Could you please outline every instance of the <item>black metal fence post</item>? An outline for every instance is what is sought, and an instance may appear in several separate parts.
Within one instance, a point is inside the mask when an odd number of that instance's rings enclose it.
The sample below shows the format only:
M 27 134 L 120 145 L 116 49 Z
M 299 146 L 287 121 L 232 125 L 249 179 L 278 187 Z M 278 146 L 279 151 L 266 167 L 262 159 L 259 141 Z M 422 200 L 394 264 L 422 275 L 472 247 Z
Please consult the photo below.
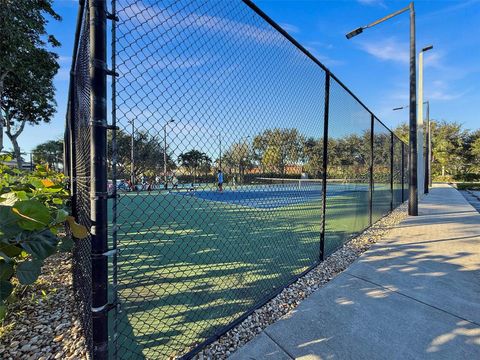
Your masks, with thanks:
M 371 226 L 373 222 L 373 201 L 374 181 L 373 177 L 374 161 L 374 123 L 375 119 L 373 114 L 371 114 L 370 140 L 370 153 L 369 176 L 369 225 Z
M 325 258 L 325 234 L 326 212 L 326 203 L 327 181 L 327 174 L 328 152 L 328 134 L 329 112 L 330 84 L 330 73 L 327 71 L 325 74 L 325 83 L 324 106 L 324 124 L 323 147 L 323 152 L 322 175 L 322 218 L 321 229 L 320 252 L 320 259 L 322 262 Z
M 107 239 L 107 155 L 106 151 L 107 143 L 107 120 L 106 97 L 107 93 L 106 80 L 106 2 L 102 0 L 90 0 L 89 4 L 90 26 L 90 60 L 91 110 L 91 180 L 90 202 L 92 227 L 91 232 L 91 240 L 92 252 L 91 256 L 92 274 L 92 317 L 93 355 L 94 359 L 107 359 L 108 353 L 108 321 L 107 317 L 108 305 L 108 260 L 105 254 L 108 248 Z
M 75 78 L 73 68 L 70 73 L 69 102 L 69 112 L 67 116 L 69 124 L 68 131 L 69 143 L 68 145 L 69 149 L 68 164 L 66 164 L 69 168 L 68 173 L 70 184 L 70 195 L 72 214 L 76 219 L 78 219 L 76 198 L 77 194 L 76 169 L 76 152 L 75 129 L 75 101 L 73 101 L 75 94 L 74 84 Z
M 405 164 L 404 165 L 405 158 L 404 160 L 405 149 L 403 141 L 402 141 L 401 145 L 402 149 L 401 164 L 401 176 L 402 194 L 402 204 L 405 200 L 404 192 L 405 190 L 405 176 L 404 172 Z
M 390 182 L 391 202 L 390 211 L 393 211 L 394 207 L 394 136 L 393 132 L 391 132 L 390 141 Z

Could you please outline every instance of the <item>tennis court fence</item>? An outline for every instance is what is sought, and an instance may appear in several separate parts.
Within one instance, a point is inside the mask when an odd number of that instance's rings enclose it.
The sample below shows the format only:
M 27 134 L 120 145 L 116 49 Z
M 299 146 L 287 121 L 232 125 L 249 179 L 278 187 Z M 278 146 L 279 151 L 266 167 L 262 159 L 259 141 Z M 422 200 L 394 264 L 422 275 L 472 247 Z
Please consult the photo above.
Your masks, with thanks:
M 89 350 L 93 358 L 144 359 L 190 358 L 241 321 L 358 234 L 408 199 L 407 145 L 390 130 L 320 61 L 249 0 L 113 0 L 111 4 L 98 0 L 80 0 L 71 73 L 65 135 L 65 170 L 70 178 L 73 215 L 91 231 L 88 239 L 76 240 L 73 255 L 74 286 Z

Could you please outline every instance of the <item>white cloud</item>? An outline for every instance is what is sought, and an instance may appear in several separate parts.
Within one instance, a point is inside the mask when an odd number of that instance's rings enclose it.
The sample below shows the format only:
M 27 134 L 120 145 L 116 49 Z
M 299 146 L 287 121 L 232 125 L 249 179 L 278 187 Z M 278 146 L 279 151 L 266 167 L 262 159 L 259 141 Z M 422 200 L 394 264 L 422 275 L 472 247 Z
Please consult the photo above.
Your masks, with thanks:
M 306 51 L 307 50 L 316 58 L 326 66 L 328 67 L 340 65 L 344 64 L 344 61 L 330 58 L 330 57 L 320 53 L 317 49 L 312 46 L 305 46 Z
M 117 10 L 118 15 L 124 23 L 124 32 L 130 31 L 149 32 L 157 28 L 173 29 L 178 28 L 193 28 L 202 31 L 217 34 L 221 33 L 226 34 L 231 37 L 247 38 L 258 43 L 266 43 L 271 44 L 283 40 L 274 29 L 258 27 L 253 25 L 232 20 L 227 18 L 191 12 L 177 12 L 154 5 L 149 5 L 139 2 L 127 6 Z M 148 24 L 148 26 L 142 25 Z
M 357 0 L 360 4 L 368 6 L 379 6 L 385 8 L 387 7 L 383 0 Z
M 454 91 L 450 90 L 449 85 L 445 82 L 441 80 L 435 80 L 430 87 L 431 90 L 425 89 L 425 98 L 430 100 L 447 101 L 459 99 L 468 93 L 470 89 L 466 89 L 462 91 Z
M 297 26 L 287 23 L 280 23 L 280 25 L 283 29 L 289 33 L 299 33 L 300 31 L 300 30 Z
M 399 41 L 394 38 L 389 38 L 382 40 L 370 41 L 361 43 L 360 46 L 364 51 L 377 58 L 383 61 L 391 61 L 398 62 L 404 64 L 408 64 L 409 60 L 409 49 L 408 44 Z

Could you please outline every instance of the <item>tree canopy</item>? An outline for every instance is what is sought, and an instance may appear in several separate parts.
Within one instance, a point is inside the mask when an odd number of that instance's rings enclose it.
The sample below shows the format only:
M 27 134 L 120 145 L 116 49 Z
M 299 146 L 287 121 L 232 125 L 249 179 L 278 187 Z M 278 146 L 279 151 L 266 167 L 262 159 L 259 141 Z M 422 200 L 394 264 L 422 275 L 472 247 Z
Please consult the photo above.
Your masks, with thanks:
M 19 167 L 21 167 L 21 151 L 17 140 L 27 123 L 34 125 L 43 122 L 49 122 L 55 111 L 56 105 L 54 98 L 53 78 L 58 70 L 57 55 L 48 49 L 60 45 L 53 35 L 46 33 L 47 15 L 56 20 L 60 20 L 60 16 L 52 9 L 52 0 L 37 1 L 33 0 L 3 0 L 0 4 L 0 59 L 0 132 L 3 136 L 3 127 L 13 146 L 14 154 Z M 3 147 L 3 137 L 0 137 L 0 151 Z
M 35 163 L 47 164 L 52 168 L 57 169 L 58 164 L 62 163 L 63 159 L 63 140 L 51 140 L 38 145 L 32 151 L 33 155 L 33 159 Z
M 155 176 L 164 172 L 164 149 L 162 144 L 162 140 L 155 136 L 151 136 L 147 132 L 137 131 L 134 136 L 133 140 L 134 172 L 134 177 L 143 174 L 147 176 Z M 116 134 L 117 152 L 117 177 L 130 178 L 132 158 L 132 135 L 121 130 L 117 130 Z M 109 145 L 107 151 L 109 162 L 111 163 L 113 153 L 111 144 L 112 140 L 112 134 L 108 133 L 108 139 Z M 166 158 L 167 160 L 167 169 L 174 169 L 176 166 L 167 150 Z

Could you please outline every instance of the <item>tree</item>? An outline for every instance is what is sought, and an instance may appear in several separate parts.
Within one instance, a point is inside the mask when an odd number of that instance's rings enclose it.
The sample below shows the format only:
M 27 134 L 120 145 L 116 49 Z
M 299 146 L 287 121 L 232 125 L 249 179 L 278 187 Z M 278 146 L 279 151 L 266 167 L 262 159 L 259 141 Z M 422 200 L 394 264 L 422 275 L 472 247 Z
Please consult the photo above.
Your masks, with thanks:
M 51 140 L 44 143 L 38 145 L 32 150 L 34 162 L 47 164 L 51 167 L 56 168 L 58 164 L 63 161 L 63 140 Z
M 456 122 L 437 121 L 431 120 L 430 124 L 432 151 L 432 159 L 431 168 L 433 177 L 437 176 L 456 175 L 465 171 L 465 168 L 469 161 L 468 157 L 470 153 L 468 142 L 469 137 L 467 131 L 462 129 L 462 125 Z M 395 131 L 406 143 L 409 139 L 408 132 L 408 126 L 402 123 Z
M 47 21 L 44 15 L 49 15 L 56 20 L 60 20 L 60 16 L 51 8 L 52 0 L 39 1 L 35 0 L 2 0 L 0 8 L 0 68 L 0 150 L 3 149 L 3 128 L 6 127 L 6 133 L 12 143 L 17 164 L 21 167 L 21 154 L 17 139 L 24 129 L 26 123 L 35 124 L 42 122 L 49 122 L 55 110 L 53 79 L 59 68 L 57 61 L 58 56 L 46 49 L 47 45 L 57 48 L 60 44 L 53 35 L 47 34 L 46 27 Z
M 302 157 L 303 144 L 305 140 L 303 136 L 299 134 L 298 129 L 282 129 L 276 128 L 274 129 L 268 129 L 254 138 L 253 143 L 253 148 L 255 152 L 255 156 L 259 158 L 265 170 L 272 172 L 277 172 L 284 175 L 287 164 L 297 164 Z
M 155 136 L 150 136 L 147 132 L 136 131 L 133 141 L 134 155 L 134 177 L 140 174 L 144 174 L 148 176 L 153 176 L 163 172 L 164 166 L 164 156 L 163 141 Z M 124 131 L 118 129 L 116 133 L 117 155 L 117 177 L 121 177 L 130 178 L 131 164 L 132 136 Z M 107 154 L 109 161 L 110 169 L 113 155 L 111 143 L 112 141 L 112 133 L 108 133 L 108 141 L 109 145 L 107 149 Z M 172 160 L 171 155 L 167 153 L 167 168 L 174 169 L 176 166 Z
M 211 163 L 211 159 L 204 153 L 194 149 L 193 149 L 185 153 L 180 154 L 178 158 L 178 163 L 182 166 L 189 170 L 190 173 L 193 177 L 195 182 L 196 175 L 197 173 L 197 169 L 202 168 L 205 170 L 206 168 L 210 169 Z M 207 175 L 208 171 L 205 174 Z
M 245 172 L 245 170 L 253 168 L 254 164 L 254 159 L 250 144 L 245 140 L 244 141 L 233 143 L 225 153 L 222 159 L 223 164 L 232 172 L 238 172 L 243 179 Z
M 440 175 L 445 176 L 446 174 L 455 175 L 463 170 L 465 164 L 464 157 L 465 153 L 464 145 L 466 140 L 467 132 L 461 129 L 461 124 L 455 122 L 449 123 L 444 121 L 440 122 L 431 122 L 432 142 L 432 171 L 434 175 Z

